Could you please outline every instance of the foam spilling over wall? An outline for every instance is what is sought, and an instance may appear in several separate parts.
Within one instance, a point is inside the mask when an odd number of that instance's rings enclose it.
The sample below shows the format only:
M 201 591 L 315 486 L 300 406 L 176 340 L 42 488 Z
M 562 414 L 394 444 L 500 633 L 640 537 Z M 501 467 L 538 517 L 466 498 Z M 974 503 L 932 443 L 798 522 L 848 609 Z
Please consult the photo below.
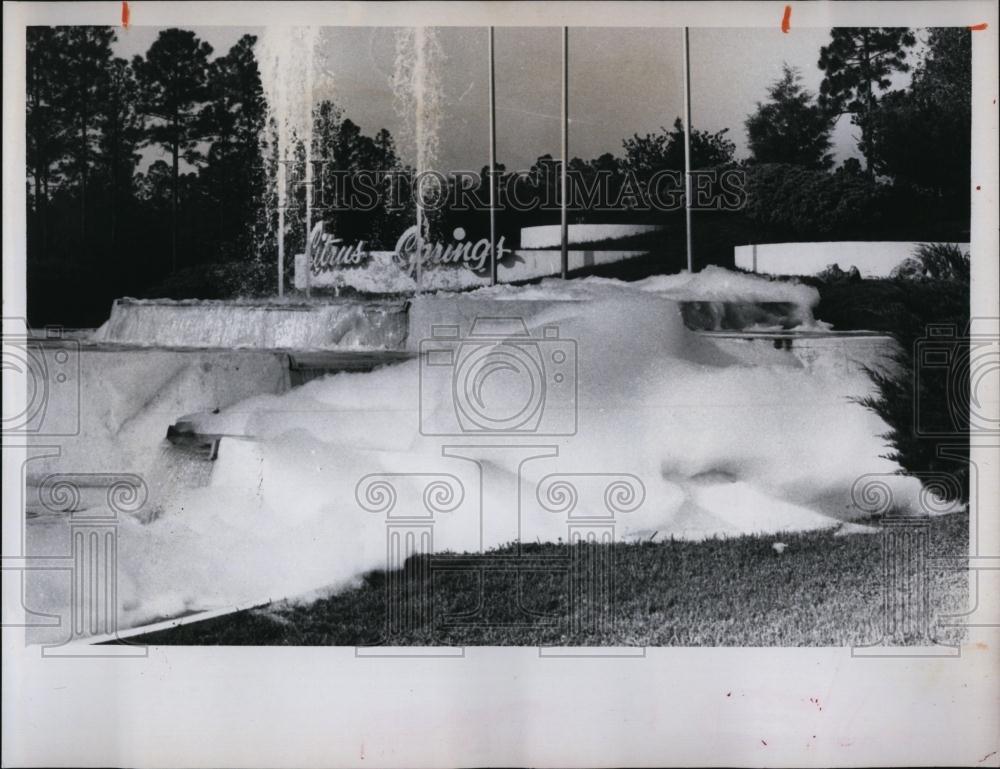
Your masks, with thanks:
M 37 485 L 51 474 L 71 472 L 75 474 L 130 473 L 148 477 L 156 471 L 152 461 L 161 451 L 167 430 L 179 414 L 227 407 L 259 393 L 280 393 L 290 389 L 287 356 L 255 350 L 229 351 L 194 351 L 85 345 L 65 348 L 70 358 L 69 377 L 60 389 L 49 388 L 44 424 L 65 426 L 58 439 L 32 438 L 41 450 L 55 441 L 59 452 L 43 451 L 24 466 L 27 483 Z M 48 348 L 37 355 L 53 359 L 62 348 Z M 29 495 L 29 510 L 35 501 Z
M 135 345 L 139 346 L 321 350 L 370 350 L 399 349 L 406 335 L 405 305 L 401 302 L 366 302 L 355 300 L 320 301 L 280 300 L 234 302 L 206 300 L 145 300 L 123 299 L 114 302 L 110 319 L 93 334 L 93 341 Z
M 153 523 L 125 522 L 119 529 L 119 591 L 126 626 L 187 612 L 292 596 L 325 586 L 342 587 L 386 563 L 388 525 L 400 517 L 433 526 L 433 549 L 478 552 L 513 541 L 565 541 L 572 520 L 613 520 L 616 539 L 725 536 L 834 527 L 866 515 L 852 500 L 852 488 L 861 475 L 881 473 L 899 511 L 920 510 L 920 482 L 894 474 L 899 466 L 884 458 L 886 424 L 850 399 L 870 392 L 870 382 L 859 372 L 804 369 L 793 362 L 750 366 L 684 326 L 680 302 L 687 299 L 792 302 L 810 325 L 813 289 L 707 270 L 696 276 L 654 278 L 635 284 L 593 279 L 483 290 L 463 297 L 490 312 L 511 299 L 543 359 L 557 348 L 575 355 L 574 389 L 547 381 L 546 428 L 571 434 L 430 434 L 456 421 L 456 383 L 447 366 L 429 367 L 425 356 L 363 374 L 343 373 L 312 381 L 285 394 L 255 397 L 195 420 L 200 432 L 223 435 L 209 485 L 178 494 Z M 477 392 L 492 407 L 510 410 L 524 394 L 512 373 L 501 371 Z M 65 526 L 53 519 L 32 526 L 35 549 L 66 547 Z M 436 306 L 437 317 L 447 317 L 447 297 L 414 300 Z M 39 587 L 32 599 L 43 604 L 56 599 Z M 471 331 L 461 315 L 460 338 Z
M 616 295 L 626 297 L 641 294 L 650 294 L 679 301 L 786 302 L 798 304 L 806 314 L 819 302 L 819 293 L 815 288 L 795 281 L 772 281 L 760 276 L 734 272 L 717 266 L 709 266 L 697 273 L 682 272 L 670 275 L 657 275 L 631 282 L 593 276 L 571 280 L 547 279 L 531 286 L 499 285 L 471 292 L 469 296 L 489 297 L 498 299 L 539 300 L 543 299 L 556 300 L 604 298 Z

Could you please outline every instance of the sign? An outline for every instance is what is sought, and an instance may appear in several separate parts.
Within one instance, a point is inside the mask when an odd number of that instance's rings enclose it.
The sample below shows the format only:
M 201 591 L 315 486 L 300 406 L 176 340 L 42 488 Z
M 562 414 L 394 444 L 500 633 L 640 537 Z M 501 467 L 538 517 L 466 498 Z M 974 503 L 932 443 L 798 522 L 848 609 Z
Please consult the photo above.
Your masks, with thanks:
M 325 233 L 321 221 L 312 230 L 309 241 L 309 261 L 303 253 L 295 257 L 294 285 L 296 289 L 347 289 L 373 295 L 405 295 L 417 292 L 416 269 L 418 249 L 421 254 L 421 276 L 419 289 L 424 291 L 463 290 L 490 285 L 490 244 L 488 239 L 468 240 L 463 228 L 456 228 L 448 242 L 418 241 L 416 226 L 410 227 L 399 236 L 392 251 L 371 250 L 365 240 L 349 243 L 331 233 Z M 502 237 L 497 240 L 497 278 L 499 283 L 516 283 L 559 275 L 561 270 L 561 253 L 559 249 L 513 250 L 506 248 Z M 578 249 L 568 252 L 569 270 L 574 272 L 645 256 L 648 251 L 622 251 Z
M 444 267 L 464 267 L 478 274 L 488 272 L 491 249 L 490 241 L 484 238 L 474 242 L 465 240 L 466 234 L 464 228 L 458 227 L 452 232 L 453 239 L 450 243 L 418 242 L 418 230 L 415 224 L 403 232 L 395 244 L 392 259 L 403 272 L 412 276 L 416 270 L 418 248 L 422 253 L 421 264 L 422 270 Z M 311 274 L 317 276 L 336 270 L 364 266 L 370 262 L 372 255 L 363 240 L 349 245 L 333 235 L 324 232 L 323 223 L 319 221 L 310 235 Z M 499 263 L 513 253 L 504 247 L 504 236 L 497 240 L 497 253 Z

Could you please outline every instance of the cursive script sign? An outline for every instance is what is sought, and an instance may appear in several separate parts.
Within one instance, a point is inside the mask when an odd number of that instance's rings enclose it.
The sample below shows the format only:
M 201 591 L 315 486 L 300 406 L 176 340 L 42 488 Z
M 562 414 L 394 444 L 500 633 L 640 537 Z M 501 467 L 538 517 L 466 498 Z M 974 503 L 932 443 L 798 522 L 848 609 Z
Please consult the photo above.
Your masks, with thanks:
M 418 250 L 421 254 L 420 262 L 422 269 L 452 266 L 463 266 L 477 273 L 485 271 L 488 267 L 491 250 L 490 240 L 485 238 L 476 241 L 466 240 L 465 230 L 460 227 L 453 231 L 453 242 L 445 243 L 418 240 L 418 227 L 412 226 L 402 233 L 395 245 L 393 260 L 404 272 L 412 274 L 416 269 Z M 367 263 L 371 256 L 364 241 L 346 245 L 343 240 L 323 231 L 323 222 L 318 222 L 310 236 L 310 265 L 312 273 L 317 275 L 341 268 L 359 267 Z M 512 252 L 504 246 L 504 236 L 497 240 L 497 262 L 501 262 Z
M 359 266 L 367 262 L 370 255 L 365 246 L 365 242 L 361 241 L 353 245 L 344 244 L 342 240 L 324 232 L 322 222 L 318 222 L 310 236 L 311 271 L 316 275 L 342 267 Z

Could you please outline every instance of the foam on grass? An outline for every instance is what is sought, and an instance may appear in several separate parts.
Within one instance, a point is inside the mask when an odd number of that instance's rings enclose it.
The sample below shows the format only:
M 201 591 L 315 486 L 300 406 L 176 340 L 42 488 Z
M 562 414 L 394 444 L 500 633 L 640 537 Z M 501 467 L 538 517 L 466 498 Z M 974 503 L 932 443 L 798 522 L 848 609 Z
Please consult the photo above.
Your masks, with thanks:
M 698 275 L 652 278 L 634 285 L 592 278 L 519 289 L 504 287 L 471 295 L 544 300 L 523 320 L 536 340 L 546 327 L 558 327 L 560 340 L 576 342 L 578 388 L 575 402 L 546 403 L 545 408 L 576 410 L 576 429 L 573 435 L 427 435 L 428 419 L 443 419 L 455 410 L 451 378 L 426 379 L 420 358 L 364 374 L 343 373 L 314 381 L 283 395 L 255 397 L 196 421 L 199 431 L 225 435 L 209 487 L 180 494 L 148 526 L 130 522 L 120 530 L 120 586 L 126 625 L 193 610 L 282 598 L 326 585 L 347 585 L 365 571 L 386 567 L 388 525 L 401 516 L 433 526 L 433 549 L 476 552 L 516 541 L 565 542 L 573 520 L 609 520 L 604 491 L 615 476 L 633 484 L 642 503 L 613 517 L 617 539 L 672 537 L 697 540 L 710 536 L 822 529 L 869 514 L 855 505 L 850 491 L 859 477 L 876 472 L 891 491 L 894 506 L 907 513 L 920 510 L 920 482 L 897 475 L 898 465 L 884 458 L 886 424 L 851 399 L 871 391 L 864 374 L 787 365 L 746 365 L 684 327 L 678 300 L 686 296 L 799 302 L 805 309 L 813 304 L 813 289 L 709 270 Z M 367 510 L 359 482 L 379 473 L 388 476 L 397 498 L 393 510 Z M 553 474 L 562 474 L 579 495 L 572 513 L 544 509 Z M 453 480 L 458 493 L 430 517 L 423 497 L 433 476 Z M 500 385 L 485 392 L 492 406 L 516 396 L 515 382 L 501 379 Z

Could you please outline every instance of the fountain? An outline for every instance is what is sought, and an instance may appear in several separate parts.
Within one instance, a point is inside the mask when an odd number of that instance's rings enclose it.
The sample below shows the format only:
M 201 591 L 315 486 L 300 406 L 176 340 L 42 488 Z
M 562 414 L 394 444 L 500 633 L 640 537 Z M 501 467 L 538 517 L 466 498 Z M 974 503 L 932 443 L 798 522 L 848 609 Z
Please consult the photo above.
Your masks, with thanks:
M 835 344 L 823 340 L 804 350 L 773 336 L 812 331 L 816 290 L 706 269 L 697 275 L 660 276 L 629 284 L 606 281 L 554 281 L 516 289 L 503 285 L 465 296 L 420 294 L 430 288 L 468 289 L 491 282 L 481 269 L 429 269 L 452 260 L 486 265 L 485 254 L 503 254 L 502 241 L 477 241 L 456 227 L 450 244 L 433 244 L 418 182 L 415 225 L 400 236 L 414 241 L 392 253 L 412 254 L 413 279 L 388 299 L 312 295 L 312 255 L 347 265 L 364 255 L 360 248 L 327 248 L 313 219 L 314 109 L 333 82 L 321 66 L 322 36 L 319 28 L 277 27 L 263 30 L 256 48 L 268 113 L 261 148 L 273 191 L 264 202 L 276 256 L 278 297 L 262 300 L 116 300 L 109 320 L 88 339 L 43 343 L 77 365 L 77 379 L 49 406 L 79 423 L 60 440 L 60 453 L 34 464 L 25 481 L 41 488 L 53 472 L 125 470 L 147 479 L 151 501 L 143 526 L 123 527 L 136 552 L 158 554 L 158 562 L 133 557 L 134 623 L 206 607 L 210 595 L 220 606 L 285 595 L 343 580 L 381 564 L 383 521 L 370 516 L 348 520 L 357 481 L 379 465 L 396 476 L 411 477 L 414 458 L 432 468 L 449 456 L 421 421 L 426 414 L 452 416 L 455 412 L 453 363 L 435 363 L 435 386 L 425 389 L 421 341 L 438 339 L 441 352 L 476 350 L 483 340 L 436 337 L 438 328 L 471 333 L 479 318 L 517 319 L 531 327 L 532 343 L 574 362 L 537 392 L 571 393 L 573 434 L 559 455 L 570 467 L 603 472 L 610 451 L 626 458 L 625 470 L 643 472 L 651 504 L 627 524 L 637 536 L 667 530 L 698 538 L 716 533 L 831 525 L 830 505 L 861 466 L 829 471 L 805 460 L 789 484 L 784 422 L 796 424 L 796 451 L 807 458 L 827 456 L 838 443 L 822 427 L 831 423 L 875 458 L 881 445 L 868 417 L 841 396 L 865 394 L 860 362 L 834 348 L 839 366 L 813 366 Z M 445 56 L 435 29 L 415 28 L 397 31 L 392 89 L 405 145 L 420 179 L 437 163 L 444 97 L 439 72 Z M 504 265 L 505 281 L 526 280 L 559 273 L 560 253 L 551 249 Z M 285 296 L 286 246 L 300 225 L 304 242 L 302 296 Z M 304 204 L 288 192 L 288 166 L 304 159 Z M 602 251 L 562 253 L 570 265 L 599 266 Z M 705 435 L 714 423 L 713 440 L 701 440 L 701 454 L 667 436 Z M 538 535 L 552 542 L 563 530 L 550 515 Z M 728 420 L 698 410 L 702 399 L 731 413 Z M 769 327 L 761 345 L 743 333 L 747 325 Z M 245 574 L 224 559 L 234 552 L 254 568 Z M 551 398 L 553 419 L 567 413 L 566 404 Z M 748 492 L 755 500 L 745 521 L 740 501 Z M 771 436 L 771 440 L 733 441 L 733 434 Z M 777 404 L 782 419 L 757 419 Z M 654 425 L 643 408 L 652 401 L 659 416 Z M 452 518 L 462 526 L 483 516 L 471 514 Z M 818 488 L 815 498 L 801 498 L 801 488 Z M 381 253 L 385 267 L 397 266 L 387 251 Z M 869 339 L 873 361 L 883 351 Z M 511 479 L 521 470 L 500 465 Z M 368 271 L 374 281 L 393 274 Z M 894 473 L 891 462 L 874 466 Z
M 445 58 L 436 32 L 433 28 L 403 28 L 396 33 L 396 57 L 393 81 L 394 107 L 403 120 L 403 138 L 412 148 L 415 159 L 418 184 L 416 190 L 416 254 L 423 254 L 423 244 L 427 237 L 426 219 L 423 204 L 423 175 L 433 169 L 437 157 L 442 97 L 439 69 Z M 415 261 L 415 274 L 418 293 L 423 286 L 423 260 L 418 257 Z
M 317 66 L 319 52 L 320 30 L 316 27 L 266 27 L 259 38 L 256 51 L 266 105 L 266 126 L 261 144 L 265 167 L 268 171 L 274 195 L 266 200 L 276 202 L 276 210 L 266 210 L 269 226 L 277 218 L 277 226 L 274 235 L 277 243 L 278 297 L 284 296 L 284 282 L 286 214 L 289 205 L 287 172 L 289 163 L 295 162 L 295 150 L 300 145 L 304 148 L 306 193 L 305 198 L 305 232 L 311 231 L 313 166 L 313 128 Z
M 316 106 L 332 92 L 333 78 L 322 65 L 322 33 L 319 27 L 266 27 L 259 36 L 256 51 L 266 105 L 266 126 L 261 139 L 261 150 L 271 192 L 263 200 L 269 229 L 260 248 L 274 242 L 277 264 L 277 298 L 264 300 L 183 301 L 119 299 L 114 303 L 110 319 L 94 334 L 94 342 L 161 347 L 334 351 L 396 351 L 404 348 L 406 332 L 405 307 L 401 300 L 363 300 L 328 296 L 311 298 L 313 207 L 314 114 Z M 418 174 L 433 170 L 437 157 L 442 98 L 439 68 L 445 57 L 434 29 L 413 28 L 398 30 L 392 87 L 395 107 L 403 122 L 402 141 L 415 159 Z M 286 297 L 285 281 L 286 245 L 302 213 L 304 280 L 296 285 L 305 295 Z M 304 159 L 304 212 L 296 196 L 289 193 L 291 179 L 288 172 Z M 428 236 L 425 209 L 417 202 L 416 253 L 421 253 Z M 415 259 L 417 290 L 421 282 L 421 259 Z M 391 293 L 413 293 L 409 284 Z

